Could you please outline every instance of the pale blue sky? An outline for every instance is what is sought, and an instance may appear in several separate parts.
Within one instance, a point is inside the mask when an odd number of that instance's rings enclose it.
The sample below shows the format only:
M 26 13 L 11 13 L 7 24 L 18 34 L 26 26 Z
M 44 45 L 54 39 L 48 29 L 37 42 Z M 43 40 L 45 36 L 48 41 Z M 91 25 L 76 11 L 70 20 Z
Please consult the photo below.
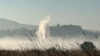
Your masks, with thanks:
M 87 29 L 100 30 L 100 0 L 0 0 L 0 18 L 4 18 L 19 22 L 20 23 L 27 24 L 38 25 L 39 21 L 43 19 L 46 15 L 51 15 L 52 24 L 51 25 L 57 24 L 58 23 L 65 24 L 69 24 L 80 25 L 84 28 Z M 88 21 L 90 20 L 94 22 L 92 22 Z

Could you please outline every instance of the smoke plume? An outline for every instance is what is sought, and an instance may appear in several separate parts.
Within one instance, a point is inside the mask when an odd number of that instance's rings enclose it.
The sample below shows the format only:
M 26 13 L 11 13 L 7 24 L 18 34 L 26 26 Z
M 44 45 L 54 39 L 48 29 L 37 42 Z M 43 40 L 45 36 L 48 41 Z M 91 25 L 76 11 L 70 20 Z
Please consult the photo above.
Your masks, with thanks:
M 49 32 L 50 32 L 49 28 L 49 24 L 51 20 L 50 17 L 51 16 L 47 16 L 42 20 L 40 22 L 39 27 L 36 33 L 37 37 L 39 37 L 41 39 L 45 39 L 45 38 L 50 36 Z

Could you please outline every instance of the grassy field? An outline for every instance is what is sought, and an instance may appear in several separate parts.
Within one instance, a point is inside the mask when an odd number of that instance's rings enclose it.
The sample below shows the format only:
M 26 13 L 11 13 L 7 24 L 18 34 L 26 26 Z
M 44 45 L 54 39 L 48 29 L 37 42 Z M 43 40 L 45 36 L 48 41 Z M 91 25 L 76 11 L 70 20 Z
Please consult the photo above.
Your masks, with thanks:
M 88 51 L 76 50 L 65 50 L 67 51 L 60 50 L 56 50 L 54 49 L 42 51 L 41 50 L 37 50 L 33 49 L 35 50 L 27 50 L 23 51 L 15 50 L 0 50 L 0 56 L 100 56 L 100 51 L 95 51 L 97 50 L 92 51 Z

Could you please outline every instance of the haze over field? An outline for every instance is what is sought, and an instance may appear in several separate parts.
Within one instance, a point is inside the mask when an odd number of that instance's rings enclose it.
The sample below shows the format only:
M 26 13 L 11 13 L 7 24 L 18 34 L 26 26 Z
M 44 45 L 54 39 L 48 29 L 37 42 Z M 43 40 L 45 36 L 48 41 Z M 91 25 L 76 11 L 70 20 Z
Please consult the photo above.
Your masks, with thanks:
M 48 16 L 46 16 L 42 21 L 41 19 L 39 26 L 38 24 L 37 28 L 34 28 L 36 26 L 32 25 L 32 26 L 29 27 L 32 29 L 29 29 L 27 24 L 26 28 L 25 26 L 22 26 L 24 25 L 19 23 L 18 24 L 22 25 L 21 27 L 19 28 L 14 28 L 12 27 L 10 30 L 9 26 L 12 26 L 17 22 L 4 19 L 0 19 L 4 21 L 1 21 L 1 23 L 3 23 L 6 22 L 7 24 L 6 23 L 4 27 L 8 24 L 9 24 L 8 28 L 6 28 L 2 30 L 0 30 L 0 41 L 1 47 L 5 49 L 5 48 L 8 49 L 17 49 L 15 48 L 19 49 L 18 48 L 20 49 L 20 47 L 16 41 L 16 38 L 20 44 L 25 48 L 32 48 L 32 46 L 30 46 L 31 42 L 30 43 L 30 38 L 34 40 L 31 41 L 35 42 L 33 41 L 37 41 L 38 43 L 39 48 L 43 48 L 41 47 L 42 45 L 46 47 L 44 48 L 48 48 L 54 46 L 56 43 L 57 42 L 59 46 L 62 46 L 62 43 L 66 43 L 63 45 L 68 47 L 68 49 L 70 48 L 74 48 L 70 45 L 73 44 L 75 45 L 75 41 L 76 43 L 77 41 L 81 43 L 85 41 L 91 41 L 97 44 L 95 45 L 98 45 L 97 41 L 96 43 L 97 39 L 95 37 L 95 33 L 98 38 L 100 37 L 100 32 L 98 31 L 86 30 L 81 28 L 81 26 L 73 25 L 62 25 L 58 24 L 55 26 L 50 26 L 50 19 L 52 19 Z M 84 32 L 86 35 L 86 36 L 82 33 Z M 33 29 L 31 27 L 34 26 Z M 46 46 L 44 45 L 48 45 L 48 47 Z M 52 40 L 53 44 L 51 42 Z M 16 26 L 18 25 L 15 24 Z M 88 37 L 89 39 L 86 38 Z M 77 45 L 76 46 L 79 48 Z M 9 46 L 10 48 L 7 47 Z M 4 24 L 0 24 L 2 25 Z M 39 39 L 39 43 L 38 41 Z M 49 42 L 49 46 L 48 44 Z

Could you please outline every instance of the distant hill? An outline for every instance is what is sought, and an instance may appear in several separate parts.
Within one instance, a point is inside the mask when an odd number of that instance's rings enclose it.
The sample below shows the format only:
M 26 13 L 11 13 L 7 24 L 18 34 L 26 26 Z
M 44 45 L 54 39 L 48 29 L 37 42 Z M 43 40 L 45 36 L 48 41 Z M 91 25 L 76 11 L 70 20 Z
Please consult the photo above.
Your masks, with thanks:
M 11 34 L 12 32 L 14 35 L 23 36 L 27 36 L 23 33 L 25 33 L 29 35 L 33 34 L 31 35 L 36 36 L 35 32 L 37 31 L 38 26 L 34 25 L 28 25 L 19 23 L 15 21 L 8 20 L 6 19 L 0 18 L 0 37 L 5 36 L 7 36 Z M 60 35 L 63 36 L 73 37 L 82 35 L 83 36 L 84 35 L 83 32 L 85 33 L 87 37 L 95 38 L 93 37 L 95 37 L 95 33 L 99 38 L 100 34 L 100 31 L 89 30 L 83 29 L 82 30 L 81 26 L 75 25 L 62 25 L 58 24 L 54 26 L 50 26 L 49 30 L 50 28 L 50 35 L 53 37 L 59 37 Z
M 68 36 L 72 37 L 75 36 L 73 37 L 78 36 L 82 35 L 83 36 L 84 35 L 83 32 L 85 33 L 87 37 L 95 37 L 95 34 L 99 36 L 100 36 L 100 31 L 88 30 L 82 29 L 81 26 L 75 25 L 61 25 L 57 24 L 57 26 L 54 26 L 50 27 L 50 32 L 51 36 L 56 36 L 54 37 L 62 35 L 63 36 Z
M 9 29 L 14 30 L 12 29 L 19 28 L 17 29 L 22 28 L 26 28 L 32 30 L 30 29 L 35 29 L 39 27 L 35 25 L 33 25 L 21 24 L 15 21 L 9 20 L 2 18 L 0 18 L 0 30 L 5 30 Z

